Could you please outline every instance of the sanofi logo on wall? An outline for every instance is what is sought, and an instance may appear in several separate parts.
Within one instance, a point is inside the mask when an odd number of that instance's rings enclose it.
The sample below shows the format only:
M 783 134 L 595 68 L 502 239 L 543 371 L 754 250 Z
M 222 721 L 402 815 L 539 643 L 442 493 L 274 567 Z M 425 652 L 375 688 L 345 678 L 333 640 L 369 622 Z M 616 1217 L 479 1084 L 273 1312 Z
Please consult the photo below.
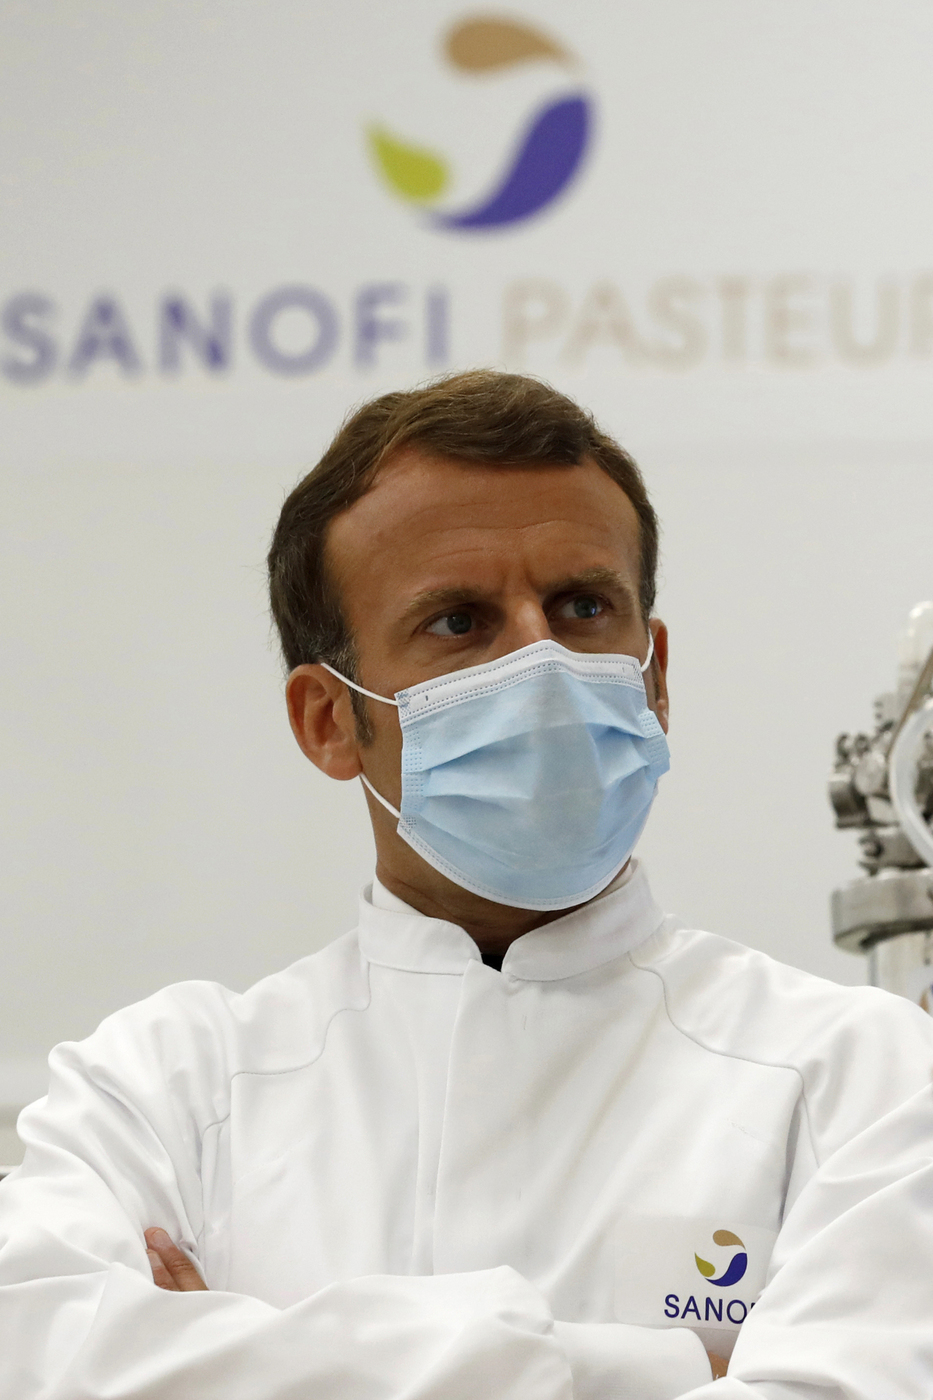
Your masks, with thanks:
M 452 182 L 452 167 L 446 156 L 400 138 L 381 124 L 369 128 L 369 145 L 377 169 L 392 192 L 424 212 L 426 225 L 443 232 L 496 232 L 540 213 L 554 203 L 578 173 L 591 138 L 593 104 L 591 96 L 580 90 L 555 97 L 533 112 L 494 182 L 479 200 L 464 208 L 442 202 Z M 577 63 L 568 49 L 537 27 L 507 19 L 479 16 L 463 19 L 447 33 L 443 46 L 444 57 L 458 74 L 479 75 L 502 74 L 505 79 L 514 68 L 533 62 L 545 62 L 573 70 Z
M 30 289 L 13 295 L 0 306 L 0 375 L 15 386 L 35 385 L 57 373 L 76 383 L 94 378 L 91 372 L 104 365 L 130 379 L 152 370 L 171 377 L 193 367 L 220 376 L 246 358 L 275 376 L 310 376 L 330 366 L 340 348 L 360 370 L 374 367 L 393 342 L 407 342 L 417 361 L 430 371 L 444 368 L 451 359 L 450 295 L 445 285 L 412 286 L 388 279 L 360 286 L 346 306 L 317 286 L 297 284 L 274 287 L 242 312 L 229 292 L 195 298 L 169 291 L 156 300 L 155 324 L 135 325 L 122 297 L 107 292 L 90 297 L 83 309 L 69 316 L 52 294 Z M 392 191 L 420 210 L 431 228 L 449 232 L 495 232 L 521 223 L 553 206 L 578 173 L 591 140 L 594 101 L 585 91 L 558 91 L 529 115 L 524 129 L 486 194 L 467 208 L 441 203 L 453 178 L 447 158 L 399 140 L 381 125 L 369 131 L 370 147 L 379 171 Z M 491 76 L 506 81 L 516 68 L 538 62 L 573 71 L 578 64 L 568 48 L 536 26 L 509 19 L 474 16 L 460 21 L 445 37 L 444 54 L 458 74 Z M 507 153 L 511 134 L 503 133 L 503 151 Z M 486 357 L 498 354 L 492 340 Z
M 763 268 L 697 270 L 586 264 L 586 280 L 563 281 L 568 249 L 554 251 L 552 266 L 525 271 L 509 239 L 493 245 L 503 253 L 479 285 L 456 261 L 460 243 L 430 239 L 441 263 L 418 282 L 388 275 L 372 281 L 355 268 L 351 240 L 344 289 L 285 279 L 247 297 L 205 286 L 140 293 L 140 288 L 92 290 L 99 274 L 90 271 L 84 291 L 66 298 L 40 284 L 12 289 L 0 300 L 0 383 L 22 390 L 54 381 L 93 385 L 115 375 L 132 384 L 156 373 L 169 381 L 193 374 L 220 380 L 246 370 L 294 380 L 325 374 L 340 365 L 363 373 L 380 368 L 403 374 L 442 371 L 468 351 L 472 362 L 498 361 L 545 376 L 592 369 L 622 376 L 714 369 L 740 374 L 751 368 L 801 374 L 836 367 L 859 372 L 933 361 L 933 268 L 921 267 L 878 275 Z M 520 233 L 559 205 L 578 177 L 593 139 L 595 100 L 576 80 L 577 61 L 562 40 L 525 21 L 472 14 L 443 35 L 442 53 L 452 82 L 510 84 L 525 68 L 539 98 L 497 132 L 479 197 L 458 196 L 456 174 L 448 155 L 422 147 L 414 131 L 401 136 L 384 123 L 369 127 L 369 150 L 384 185 L 411 208 L 417 228 L 444 235 Z M 370 242 L 361 241 L 356 260 L 374 256 Z
M 241 316 L 231 293 L 221 292 L 197 299 L 175 290 L 155 299 L 154 313 L 134 322 L 123 299 L 109 292 L 93 295 L 74 317 L 52 295 L 32 289 L 15 294 L 0 305 L 0 375 L 15 386 L 38 385 L 57 372 L 76 384 L 93 378 L 92 371 L 105 366 L 132 380 L 153 369 L 170 378 L 194 366 L 215 376 L 227 373 L 246 357 L 270 375 L 296 378 L 325 370 L 342 346 L 358 370 L 375 368 L 384 349 L 397 342 L 407 342 L 419 362 L 429 369 L 442 369 L 449 360 L 449 295 L 444 285 L 413 286 L 401 281 L 363 282 L 349 298 L 341 299 L 309 284 L 288 284 L 274 287 L 247 306 Z
M 497 360 L 544 375 L 592 367 L 621 375 L 682 372 L 716 366 L 740 374 L 752 366 L 782 374 L 816 372 L 834 366 L 861 373 L 897 365 L 933 363 L 933 270 L 874 279 L 835 274 L 668 274 L 632 291 L 613 277 L 570 288 L 553 279 L 504 279 L 499 289 L 500 318 L 484 327 L 475 360 Z M 230 293 L 166 291 L 141 312 L 138 291 L 131 311 L 124 297 L 105 291 L 69 304 L 48 290 L 22 289 L 0 301 L 0 382 L 26 389 L 60 376 L 73 384 L 92 383 L 109 367 L 131 383 L 154 371 L 170 380 L 192 372 L 221 378 L 249 364 L 273 376 L 298 379 L 329 371 L 341 360 L 362 373 L 392 363 L 436 373 L 455 361 L 456 292 L 439 280 L 418 285 L 400 279 L 365 282 L 342 294 L 304 283 L 280 284 L 244 303 Z

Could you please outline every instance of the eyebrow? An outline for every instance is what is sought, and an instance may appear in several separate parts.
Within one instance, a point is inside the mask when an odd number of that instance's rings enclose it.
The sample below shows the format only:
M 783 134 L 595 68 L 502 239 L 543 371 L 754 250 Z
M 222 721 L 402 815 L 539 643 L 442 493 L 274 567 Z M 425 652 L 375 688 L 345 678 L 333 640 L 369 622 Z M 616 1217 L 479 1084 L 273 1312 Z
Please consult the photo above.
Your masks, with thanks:
M 635 607 L 636 599 L 631 583 L 615 570 L 602 566 L 597 566 L 549 584 L 545 596 L 552 597 L 593 588 L 611 589 L 621 595 Z M 467 603 L 488 601 L 492 596 L 488 591 L 464 584 L 425 590 L 415 595 L 402 612 L 399 621 L 405 621 L 423 611 L 438 608 L 451 607 Z
M 548 590 L 548 595 L 558 595 L 562 593 L 580 591 L 587 588 L 602 588 L 611 589 L 625 596 L 631 601 L 635 601 L 635 593 L 629 580 L 615 570 L 602 566 L 595 567 L 570 576 L 551 585 Z
M 468 602 L 483 601 L 488 599 L 490 595 L 485 591 L 472 586 L 463 585 L 425 590 L 415 595 L 400 614 L 400 620 L 405 621 L 423 611 L 435 608 L 451 607 Z

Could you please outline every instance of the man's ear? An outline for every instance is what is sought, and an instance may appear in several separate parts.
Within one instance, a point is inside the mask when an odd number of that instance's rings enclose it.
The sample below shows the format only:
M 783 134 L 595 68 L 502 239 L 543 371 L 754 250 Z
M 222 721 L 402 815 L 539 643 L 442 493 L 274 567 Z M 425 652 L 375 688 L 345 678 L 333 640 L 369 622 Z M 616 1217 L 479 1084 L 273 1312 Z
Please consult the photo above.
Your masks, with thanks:
M 654 640 L 654 655 L 646 677 L 646 681 L 650 678 L 651 684 L 648 689 L 649 695 L 649 703 L 666 735 L 669 728 L 669 696 L 667 684 L 668 650 L 668 633 L 665 624 L 658 619 L 653 619 L 650 625 Z
M 347 686 L 320 664 L 304 664 L 294 669 L 289 676 L 286 689 L 287 706 L 291 727 L 299 746 L 310 761 L 328 776 L 340 780 L 349 780 L 359 776 L 362 770 L 356 736 L 356 722 Z

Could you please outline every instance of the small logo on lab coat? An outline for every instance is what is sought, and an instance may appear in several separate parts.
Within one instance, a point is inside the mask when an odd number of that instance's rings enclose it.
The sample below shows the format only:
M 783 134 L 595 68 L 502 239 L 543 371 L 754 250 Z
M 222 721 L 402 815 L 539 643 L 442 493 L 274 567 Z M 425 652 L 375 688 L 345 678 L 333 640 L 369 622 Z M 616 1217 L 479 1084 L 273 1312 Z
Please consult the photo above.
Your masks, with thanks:
M 733 1333 L 744 1322 L 764 1286 L 777 1232 L 765 1226 L 730 1217 L 729 1208 L 720 1209 L 706 1217 L 662 1217 L 620 1213 L 618 1224 L 618 1262 L 616 1274 L 615 1317 L 617 1321 L 646 1326 L 687 1326 L 702 1333 Z
M 737 1248 L 730 1261 L 717 1278 L 713 1276 L 716 1272 L 716 1266 L 698 1255 L 694 1254 L 697 1269 L 710 1284 L 725 1288 L 738 1283 L 745 1275 L 748 1263 L 748 1257 L 744 1243 L 738 1236 L 729 1230 L 718 1229 L 713 1233 L 712 1240 L 717 1246 L 724 1247 L 732 1246 Z

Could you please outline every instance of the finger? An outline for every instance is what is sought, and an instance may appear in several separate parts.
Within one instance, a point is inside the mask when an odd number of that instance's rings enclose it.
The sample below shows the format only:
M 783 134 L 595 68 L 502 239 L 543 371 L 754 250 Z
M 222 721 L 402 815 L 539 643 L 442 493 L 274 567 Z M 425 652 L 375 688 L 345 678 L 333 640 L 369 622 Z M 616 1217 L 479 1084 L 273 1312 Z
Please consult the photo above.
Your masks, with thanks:
M 206 1287 L 196 1267 L 189 1258 L 171 1239 L 167 1232 L 159 1228 L 154 1228 L 146 1232 L 147 1243 L 159 1256 L 165 1268 L 177 1287 L 177 1291 L 203 1291 Z
M 196 1267 L 189 1258 L 171 1239 L 165 1231 L 155 1228 L 146 1232 L 147 1244 L 159 1257 L 165 1269 L 173 1282 L 175 1291 L 206 1291 L 206 1286 Z
M 157 1252 L 153 1250 L 147 1250 L 147 1256 L 149 1260 L 154 1283 L 159 1287 L 168 1291 L 180 1291 Z
M 174 1243 L 166 1232 L 158 1227 L 145 1231 L 146 1244 L 158 1254 L 165 1268 L 176 1286 L 177 1291 L 207 1291 L 207 1286 L 202 1279 L 196 1266 L 182 1250 Z
M 708 1353 L 713 1379 L 726 1378 L 728 1365 L 728 1360 L 714 1353 Z

